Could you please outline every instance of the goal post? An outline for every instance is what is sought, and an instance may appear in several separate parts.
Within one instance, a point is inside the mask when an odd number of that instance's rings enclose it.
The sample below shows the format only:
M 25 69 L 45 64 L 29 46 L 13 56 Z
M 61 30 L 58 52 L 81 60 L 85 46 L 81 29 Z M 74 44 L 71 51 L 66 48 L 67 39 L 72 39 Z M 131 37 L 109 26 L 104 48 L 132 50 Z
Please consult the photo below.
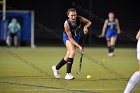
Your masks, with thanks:
M 35 14 L 34 16 L 34 11 L 31 11 L 31 17 L 32 15 L 31 20 L 31 48 L 35 48 L 36 47 L 34 42 L 35 40 L 34 41 L 35 36 L 33 35 L 35 35 L 34 31 L 34 27 L 35 19 L 34 21 Z
M 0 19 L 1 22 L 0 27 L 0 41 L 5 41 L 6 39 L 6 37 L 8 33 L 7 34 L 8 30 L 8 25 L 11 21 L 12 18 L 16 18 L 17 20 L 21 25 L 21 30 L 18 35 L 20 39 L 22 45 L 26 46 L 29 45 L 32 47 L 30 48 L 35 48 L 34 39 L 34 11 L 24 10 L 7 10 L 6 13 L 6 18 L 4 22 L 3 20 L 3 11 L 0 11 L 0 16 L 2 19 Z
M 6 19 L 6 0 L 0 0 L 0 4 L 2 5 L 2 14 L 3 12 L 2 20 L 5 21 Z

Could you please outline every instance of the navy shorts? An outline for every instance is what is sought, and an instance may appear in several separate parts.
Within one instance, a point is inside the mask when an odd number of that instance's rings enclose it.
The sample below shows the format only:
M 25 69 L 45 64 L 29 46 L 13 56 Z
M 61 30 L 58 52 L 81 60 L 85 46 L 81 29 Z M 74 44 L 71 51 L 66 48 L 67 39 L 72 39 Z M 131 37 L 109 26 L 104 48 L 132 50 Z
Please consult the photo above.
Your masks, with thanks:
M 65 45 L 66 43 L 66 41 L 69 40 L 69 39 L 66 33 L 64 31 L 63 34 L 63 41 Z M 73 39 L 78 43 L 80 39 L 80 34 L 79 32 L 76 36 L 75 35 Z

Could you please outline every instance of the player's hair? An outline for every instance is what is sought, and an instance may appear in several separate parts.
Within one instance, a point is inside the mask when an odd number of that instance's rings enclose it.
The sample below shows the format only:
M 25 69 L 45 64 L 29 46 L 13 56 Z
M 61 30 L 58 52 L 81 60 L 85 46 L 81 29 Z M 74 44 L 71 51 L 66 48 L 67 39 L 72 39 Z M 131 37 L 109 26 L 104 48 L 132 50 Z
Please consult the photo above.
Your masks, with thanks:
M 108 13 L 110 13 L 114 14 L 115 13 L 111 11 Z
M 67 12 L 67 14 L 68 16 L 70 12 L 77 12 L 75 8 L 69 8 Z
M 113 14 L 115 16 L 114 12 L 111 11 L 107 14 Z

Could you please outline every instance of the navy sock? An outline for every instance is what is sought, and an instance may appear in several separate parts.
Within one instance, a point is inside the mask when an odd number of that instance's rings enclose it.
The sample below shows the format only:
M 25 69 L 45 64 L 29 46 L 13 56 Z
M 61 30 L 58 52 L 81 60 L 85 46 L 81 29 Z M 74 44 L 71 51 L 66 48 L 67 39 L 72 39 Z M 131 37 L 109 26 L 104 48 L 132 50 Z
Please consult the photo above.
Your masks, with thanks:
M 115 46 L 113 44 L 111 47 L 111 52 L 114 52 Z
M 108 53 L 111 53 L 111 46 L 109 46 L 108 49 Z
M 67 65 L 67 73 L 71 73 L 71 70 L 73 62 L 73 58 L 68 58 Z
M 58 70 L 67 63 L 64 59 L 64 58 L 57 64 L 56 69 Z

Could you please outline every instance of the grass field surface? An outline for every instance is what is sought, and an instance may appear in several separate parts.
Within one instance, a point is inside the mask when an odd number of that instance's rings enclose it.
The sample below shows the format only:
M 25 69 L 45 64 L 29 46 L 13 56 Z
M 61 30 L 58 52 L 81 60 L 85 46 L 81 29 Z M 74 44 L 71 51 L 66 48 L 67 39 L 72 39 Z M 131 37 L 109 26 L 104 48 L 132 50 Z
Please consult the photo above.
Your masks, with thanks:
M 134 48 L 117 48 L 115 51 L 115 56 L 113 57 L 108 57 L 107 54 L 107 48 L 86 48 L 83 59 L 81 74 L 79 75 L 76 74 L 76 70 L 78 69 L 80 57 L 80 54 L 78 49 L 75 57 L 73 66 L 72 73 L 75 77 L 75 79 L 73 80 L 65 80 L 64 78 L 66 74 L 66 66 L 65 66 L 59 71 L 61 75 L 61 79 L 55 79 L 52 71 L 51 66 L 56 65 L 64 56 L 66 52 L 66 51 L 65 47 L 38 47 L 34 49 L 27 47 L 12 48 L 0 47 L 0 93 L 123 93 L 124 88 L 125 88 L 129 78 L 137 69 L 138 68 L 138 64 L 136 58 L 136 49 Z M 140 85 L 137 85 L 133 93 L 140 93 Z M 91 74 L 92 78 L 87 80 L 86 76 Z

